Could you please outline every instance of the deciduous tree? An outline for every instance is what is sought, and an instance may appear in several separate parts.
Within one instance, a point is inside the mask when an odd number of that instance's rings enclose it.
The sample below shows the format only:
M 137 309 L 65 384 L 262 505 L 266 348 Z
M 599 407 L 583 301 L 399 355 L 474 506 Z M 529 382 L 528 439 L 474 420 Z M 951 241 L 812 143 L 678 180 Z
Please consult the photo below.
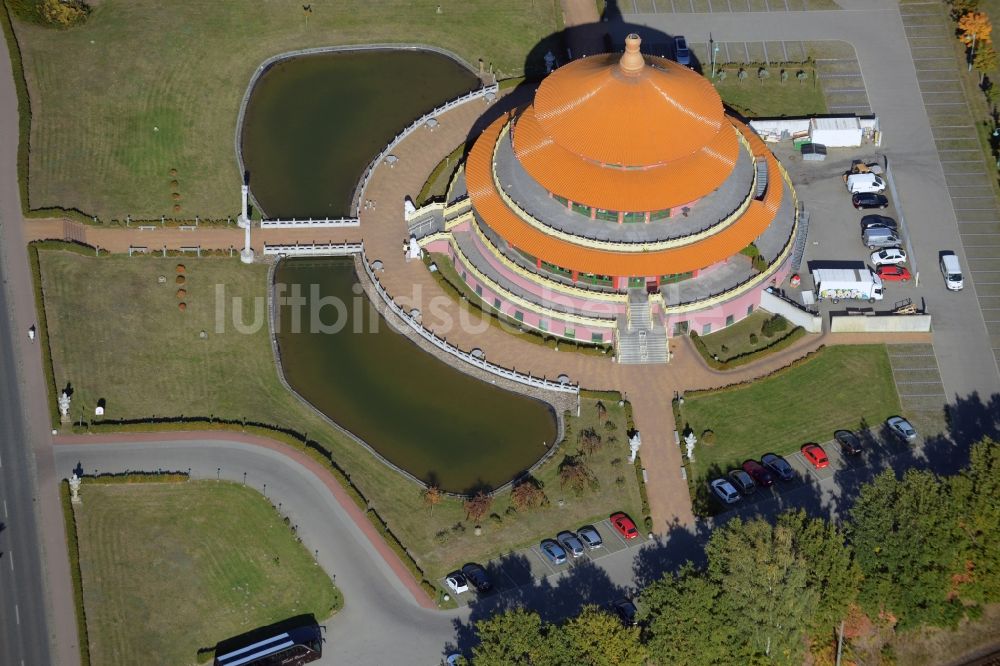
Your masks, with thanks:
M 1000 469 L 1000 445 L 989 438 L 971 447 L 970 462 L 965 471 L 949 480 L 952 501 L 960 511 L 958 526 L 963 535 L 962 556 L 967 572 L 960 578 L 962 595 L 979 603 L 992 603 L 1000 600 L 1000 548 L 996 547 L 1000 531 Z
M 974 40 L 978 45 L 979 43 L 990 41 L 992 26 L 988 15 L 984 12 L 977 12 L 973 11 L 965 14 L 958 19 L 959 39 L 968 45 L 972 45 Z
M 544 505 L 548 501 L 545 494 L 534 478 L 529 478 L 518 483 L 514 486 L 511 492 L 511 501 L 514 507 L 519 511 L 536 508 Z
M 488 514 L 492 506 L 493 500 L 492 496 L 480 491 L 473 497 L 465 500 L 464 505 L 468 521 L 469 519 L 478 525 L 482 518 Z
M 559 655 L 560 662 L 569 665 L 585 664 L 591 666 L 643 666 L 647 661 L 647 650 L 640 640 L 639 627 L 624 627 L 617 617 L 594 606 L 586 606 L 581 613 L 562 626 L 550 629 L 549 654 Z
M 487 619 L 477 622 L 475 627 L 480 643 L 473 648 L 473 661 L 476 666 L 513 666 L 541 664 L 545 645 L 542 622 L 537 613 L 518 608 L 493 615 Z
M 712 666 L 726 661 L 728 636 L 725 620 L 719 615 L 716 604 L 721 588 L 689 564 L 676 574 L 668 574 L 645 589 L 641 596 L 641 608 L 647 623 L 647 643 L 651 658 L 658 664 L 688 664 L 692 666 Z

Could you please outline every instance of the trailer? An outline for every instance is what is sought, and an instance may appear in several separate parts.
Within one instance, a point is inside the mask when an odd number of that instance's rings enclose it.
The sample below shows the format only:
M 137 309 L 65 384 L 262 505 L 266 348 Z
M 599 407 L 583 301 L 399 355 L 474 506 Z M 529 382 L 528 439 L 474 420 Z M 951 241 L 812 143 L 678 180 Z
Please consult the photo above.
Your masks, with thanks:
M 809 133 L 812 142 L 822 144 L 828 147 L 856 147 L 862 145 L 863 131 L 859 120 L 855 117 L 829 117 L 825 118 L 810 118 Z
M 884 294 L 882 280 L 867 267 L 857 268 L 815 269 L 812 273 L 816 294 L 820 300 L 829 299 L 835 304 L 842 300 L 865 300 L 872 302 L 882 300 Z

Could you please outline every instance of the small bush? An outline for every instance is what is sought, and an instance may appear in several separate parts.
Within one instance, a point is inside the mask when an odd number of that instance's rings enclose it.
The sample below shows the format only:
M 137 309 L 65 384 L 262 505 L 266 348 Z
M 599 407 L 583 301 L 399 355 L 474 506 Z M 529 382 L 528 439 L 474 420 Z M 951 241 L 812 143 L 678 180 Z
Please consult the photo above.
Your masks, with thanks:
M 215 648 L 214 647 L 210 648 L 201 648 L 197 650 L 196 660 L 198 664 L 204 664 L 208 663 L 214 659 L 215 655 Z
M 764 336 L 771 337 L 778 333 L 786 330 L 788 326 L 787 320 L 783 317 L 779 315 L 774 315 L 774 316 L 766 320 L 762 326 L 761 331 Z
M 184 264 L 177 264 L 176 269 L 175 269 L 177 274 L 183 274 L 186 272 L 186 268 Z
M 749 336 L 749 340 L 751 345 L 757 345 L 759 341 L 758 337 L 755 333 L 751 333 Z
M 179 304 L 178 302 L 178 307 L 179 311 L 183 312 L 186 311 L 187 306 L 185 302 L 180 302 Z
M 176 177 L 178 173 L 177 169 L 173 168 L 172 167 L 169 171 L 169 175 L 172 177 Z
M 181 197 L 181 196 L 178 192 L 174 192 L 171 194 L 171 198 L 175 201 L 179 201 Z
M 182 275 L 178 275 L 175 279 L 175 283 L 178 285 L 182 285 L 186 283 L 186 278 Z
M 182 288 L 177 290 L 176 295 L 177 299 L 184 299 L 187 294 L 186 290 Z
M 619 428 L 616 422 L 612 420 L 607 420 L 604 424 L 604 428 L 606 432 L 614 432 Z
M 181 211 L 181 207 L 179 204 L 175 204 L 172 208 L 172 209 L 174 213 L 178 213 Z
M 489 517 L 490 521 L 495 525 L 498 526 L 502 525 L 503 521 L 503 517 L 496 513 L 491 513 Z
M 709 446 L 716 444 L 716 437 L 715 432 L 709 429 L 703 432 L 701 438 L 702 443 Z
M 171 188 L 175 190 L 177 190 L 178 187 L 179 189 L 179 184 L 177 180 L 172 180 L 170 183 Z
M 647 533 L 651 533 L 653 530 L 653 521 L 652 517 L 647 515 L 644 519 L 644 525 Z
M 615 484 L 617 488 L 623 488 L 625 485 L 626 481 L 624 477 L 622 476 L 618 476 L 615 480 Z
M 463 523 L 458 522 L 451 527 L 451 531 L 455 534 L 461 535 L 465 533 L 466 529 Z
M 448 530 L 441 530 L 436 532 L 434 537 L 436 542 L 443 545 L 448 539 L 450 535 Z

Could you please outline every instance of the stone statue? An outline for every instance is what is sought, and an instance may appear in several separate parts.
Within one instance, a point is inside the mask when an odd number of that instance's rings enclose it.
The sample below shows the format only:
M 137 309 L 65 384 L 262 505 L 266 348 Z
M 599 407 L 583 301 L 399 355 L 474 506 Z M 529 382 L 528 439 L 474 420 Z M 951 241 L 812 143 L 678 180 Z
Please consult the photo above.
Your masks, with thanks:
M 693 432 L 689 432 L 684 439 L 686 446 L 687 452 L 687 456 L 690 462 L 694 462 L 694 449 L 697 439 Z
M 71 502 L 77 504 L 83 502 L 79 496 L 79 491 L 81 484 L 81 480 L 75 472 L 69 480 L 69 487 L 71 494 Z
M 58 406 L 60 413 L 62 417 L 68 417 L 71 399 L 68 393 L 64 389 L 61 393 L 58 399 Z
M 629 463 L 634 465 L 640 446 L 641 448 L 641 438 L 640 434 L 637 430 L 634 435 L 629 438 L 630 458 Z

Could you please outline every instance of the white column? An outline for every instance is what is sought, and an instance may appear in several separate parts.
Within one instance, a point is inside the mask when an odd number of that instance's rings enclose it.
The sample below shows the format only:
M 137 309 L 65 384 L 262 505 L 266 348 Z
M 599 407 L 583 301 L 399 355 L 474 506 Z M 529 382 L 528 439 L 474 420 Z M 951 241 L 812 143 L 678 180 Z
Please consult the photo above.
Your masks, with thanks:
M 240 256 L 241 262 L 248 264 L 252 263 L 254 259 L 254 252 L 251 246 L 251 241 L 250 237 L 251 233 L 251 225 L 249 220 L 246 220 L 246 224 L 244 228 L 245 232 L 245 244 Z M 244 185 L 244 191 L 246 189 Z
M 238 227 L 249 228 L 248 203 L 248 196 L 249 190 L 248 185 L 243 184 L 241 188 L 241 212 L 238 221 Z

